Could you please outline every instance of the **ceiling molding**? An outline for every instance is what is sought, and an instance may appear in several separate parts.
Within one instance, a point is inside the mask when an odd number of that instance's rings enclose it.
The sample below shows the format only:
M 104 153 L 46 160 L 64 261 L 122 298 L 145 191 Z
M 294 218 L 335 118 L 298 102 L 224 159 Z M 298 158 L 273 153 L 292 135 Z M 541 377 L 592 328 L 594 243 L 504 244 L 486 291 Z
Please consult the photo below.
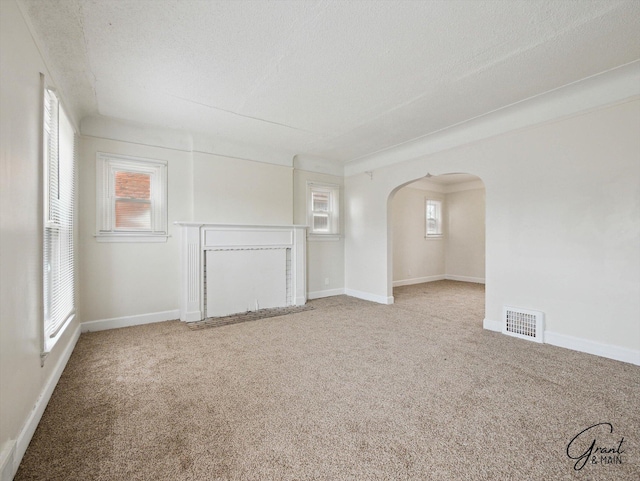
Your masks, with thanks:
M 79 128 L 82 135 L 190 152 L 197 152 L 291 167 L 301 170 L 337 176 L 349 176 L 373 170 L 438 152 L 519 129 L 525 128 L 620 102 L 640 95 L 640 60 L 612 70 L 574 83 L 437 132 L 345 164 L 316 156 L 283 150 L 279 151 L 218 138 L 204 134 L 192 134 L 188 132 L 135 123 L 103 116 L 91 116 L 83 118 Z
M 414 159 L 519 129 L 525 128 L 577 114 L 589 110 L 621 102 L 640 95 L 640 61 L 635 61 L 623 66 L 570 84 L 442 130 L 344 164 L 344 175 L 349 176 Z
M 404 186 L 403 188 L 409 188 L 426 192 L 435 192 L 443 194 L 446 192 L 445 185 L 435 183 L 430 181 L 426 178 L 419 180 Z
M 474 181 L 462 182 L 463 183 L 445 185 L 444 193 L 448 194 L 458 192 L 473 190 L 484 189 L 485 187 L 483 180 L 472 180 Z
M 83 136 L 97 137 L 109 140 L 121 141 L 155 147 L 159 147 L 188 152 L 193 151 L 193 139 L 191 134 L 187 132 L 162 128 L 153 126 L 140 124 L 98 115 L 83 118 L 80 124 L 80 131 Z
M 613 68 L 639 61 L 640 3 L 635 0 L 581 2 L 500 2 L 481 0 L 460 6 L 453 2 L 304 2 L 283 3 L 174 0 L 144 4 L 136 0 L 97 2 L 93 0 L 16 0 L 56 86 L 65 91 L 63 97 L 72 117 L 80 123 L 88 115 L 122 120 L 131 124 L 104 128 L 105 121 L 86 120 L 85 131 L 97 136 L 292 167 L 295 163 L 307 170 L 341 176 L 367 171 L 575 113 L 622 98 L 615 80 L 601 89 Z
M 296 170 L 301 170 L 318 173 L 342 177 L 344 176 L 344 168 L 342 163 L 336 161 L 330 160 L 315 156 L 304 154 L 296 154 L 293 159 L 293 165 Z
M 294 152 L 288 151 L 277 151 L 263 147 L 254 146 L 235 142 L 202 134 L 194 134 L 184 131 L 164 128 L 121 120 L 103 116 L 90 116 L 82 119 L 80 126 L 80 131 L 83 136 L 94 137 L 143 145 L 187 152 L 196 152 L 238 159 L 292 167 L 293 163 Z
M 293 167 L 293 160 L 295 152 L 287 150 L 275 150 L 267 147 L 248 144 L 211 136 L 204 134 L 193 134 L 193 151 L 196 152 L 255 162 L 265 163 L 289 167 Z

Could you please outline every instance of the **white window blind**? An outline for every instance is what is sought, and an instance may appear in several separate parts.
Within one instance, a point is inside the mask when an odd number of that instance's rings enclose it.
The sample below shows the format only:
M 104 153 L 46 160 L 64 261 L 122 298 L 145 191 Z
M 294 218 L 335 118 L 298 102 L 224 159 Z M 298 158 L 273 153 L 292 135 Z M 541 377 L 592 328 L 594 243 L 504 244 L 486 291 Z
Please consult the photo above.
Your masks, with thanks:
M 44 124 L 43 128 L 44 146 L 44 224 L 44 340 L 43 353 L 49 352 L 59 337 L 63 328 L 75 313 L 75 263 L 74 234 L 75 212 L 75 132 L 54 91 L 45 88 L 44 97 Z

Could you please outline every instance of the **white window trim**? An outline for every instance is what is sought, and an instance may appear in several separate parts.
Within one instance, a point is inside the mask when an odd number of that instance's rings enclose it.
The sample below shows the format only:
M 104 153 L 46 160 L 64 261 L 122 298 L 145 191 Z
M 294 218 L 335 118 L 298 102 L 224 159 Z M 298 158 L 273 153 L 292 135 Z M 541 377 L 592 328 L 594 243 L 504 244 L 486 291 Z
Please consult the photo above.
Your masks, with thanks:
M 306 203 L 307 207 L 307 218 L 308 228 L 307 239 L 311 241 L 337 241 L 341 239 L 340 228 L 340 186 L 336 184 L 307 181 Z M 328 192 L 330 200 L 329 216 L 330 222 L 330 231 L 327 233 L 313 232 L 313 220 L 312 203 L 311 198 L 314 191 Z
M 43 366 L 46 358 L 75 317 L 77 301 L 76 254 L 77 202 L 76 191 L 76 132 L 62 105 L 58 96 L 54 89 L 46 87 L 44 75 L 40 74 L 43 96 L 42 160 L 43 164 L 43 237 L 43 324 L 41 350 L 41 366 Z M 46 241 L 55 231 L 58 242 Z M 49 169 L 54 163 L 56 167 L 54 173 Z M 52 201 L 55 195 L 58 201 Z M 54 185 L 56 190 L 50 190 Z
M 96 156 L 96 232 L 95 237 L 98 242 L 166 242 L 168 237 L 167 170 L 167 161 L 142 158 L 98 152 Z M 119 170 L 151 174 L 151 210 L 152 228 L 148 230 L 124 230 L 115 228 L 115 201 L 113 195 L 115 173 Z
M 443 213 L 443 201 L 439 199 L 425 198 L 425 213 L 424 217 L 425 225 L 425 239 L 434 240 L 438 240 L 444 238 Z M 428 233 L 428 222 L 427 218 L 428 204 L 431 202 L 437 202 L 439 207 L 438 210 L 437 223 L 439 227 L 439 233 Z

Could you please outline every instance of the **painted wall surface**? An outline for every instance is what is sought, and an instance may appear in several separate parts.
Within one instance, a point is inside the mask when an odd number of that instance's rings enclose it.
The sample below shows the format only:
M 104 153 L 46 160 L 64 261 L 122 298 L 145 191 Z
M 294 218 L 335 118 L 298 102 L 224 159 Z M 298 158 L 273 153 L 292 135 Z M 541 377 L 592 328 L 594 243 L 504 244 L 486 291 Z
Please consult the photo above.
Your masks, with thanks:
M 80 160 L 80 187 L 81 251 L 80 261 L 81 303 L 84 321 L 100 320 L 173 311 L 179 308 L 180 278 L 179 230 L 173 223 L 177 221 L 199 221 L 211 223 L 250 224 L 292 224 L 292 168 L 288 167 L 181 150 L 86 136 L 81 139 Z M 119 243 L 97 242 L 94 236 L 96 231 L 96 155 L 100 152 L 168 161 L 168 217 L 170 237 L 166 243 Z
M 546 329 L 555 333 L 640 351 L 640 173 L 640 100 L 635 98 L 625 102 L 556 121 L 512 132 L 376 170 L 371 177 L 363 172 L 345 178 L 347 235 L 345 246 L 347 292 L 361 293 L 383 301 L 392 295 L 388 218 L 389 196 L 396 187 L 431 173 L 468 172 L 480 177 L 486 186 L 486 319 L 500 321 L 503 304 L 540 310 L 546 314 Z
M 446 273 L 445 258 L 448 233 L 444 224 L 445 234 L 438 238 L 426 238 L 425 231 L 425 205 L 426 199 L 439 200 L 443 202 L 443 208 L 446 210 L 445 195 L 441 193 L 412 188 L 408 186 L 399 190 L 392 199 L 392 215 L 391 219 L 393 235 L 393 280 L 397 283 L 406 284 L 424 282 L 444 278 Z M 446 211 L 442 213 L 446 216 Z
M 0 375 L 0 450 L 4 450 L 10 443 L 18 438 L 32 410 L 51 378 L 63 352 L 76 338 L 79 315 L 69 326 L 41 367 L 40 356 L 43 315 L 42 291 L 43 287 L 42 257 L 43 239 L 41 134 L 42 126 L 42 93 L 39 74 L 43 73 L 52 87 L 48 72 L 18 8 L 14 1 L 1 1 L 0 9 L 0 166 Z
M 446 250 L 445 254 L 446 262 L 446 274 L 448 278 L 472 281 L 482 281 L 485 277 L 485 189 L 473 189 L 454 192 L 447 192 L 445 200 L 445 218 Z
M 194 152 L 193 157 L 193 189 L 194 221 L 212 223 L 291 225 L 293 217 L 293 191 L 292 168 L 290 167 Z
M 172 223 L 179 220 L 192 220 L 192 166 L 190 153 L 181 151 L 90 137 L 82 137 L 79 150 L 80 192 L 80 296 L 83 321 L 99 320 L 154 313 L 177 309 L 179 305 L 180 268 L 179 229 Z M 95 237 L 96 229 L 96 156 L 98 152 L 117 154 L 159 160 L 166 160 L 168 164 L 168 215 L 169 237 L 166 243 L 126 243 L 98 242 Z
M 339 240 L 319 240 L 311 238 L 307 242 L 307 290 L 312 298 L 335 294 L 335 290 L 342 290 L 344 286 L 344 193 L 342 189 L 343 178 L 337 176 L 317 173 L 296 169 L 294 173 L 294 199 L 293 203 L 294 217 L 294 224 L 303 225 L 308 225 L 307 212 L 307 181 L 341 185 L 340 198 L 340 229 L 341 235 Z
M 448 185 L 434 185 L 438 190 L 428 190 L 413 183 L 398 190 L 392 199 L 392 214 L 389 221 L 393 236 L 393 285 L 404 285 L 437 280 L 445 278 L 473 282 L 484 282 L 485 272 L 485 191 L 480 181 Z M 443 202 L 443 236 L 438 238 L 425 238 L 425 205 L 426 199 L 439 200 Z
M 382 303 L 392 303 L 392 256 L 387 252 L 387 248 L 392 245 L 393 228 L 387 229 L 387 219 L 391 216 L 392 202 L 390 195 L 393 183 L 398 186 L 425 176 L 426 172 L 404 181 L 400 181 L 400 176 L 394 175 L 393 169 L 383 173 L 376 171 L 370 176 L 366 173 L 345 177 L 345 290 L 347 294 Z M 385 179 L 380 176 L 388 173 L 392 179 Z M 381 194 L 380 189 L 384 189 L 385 194 Z

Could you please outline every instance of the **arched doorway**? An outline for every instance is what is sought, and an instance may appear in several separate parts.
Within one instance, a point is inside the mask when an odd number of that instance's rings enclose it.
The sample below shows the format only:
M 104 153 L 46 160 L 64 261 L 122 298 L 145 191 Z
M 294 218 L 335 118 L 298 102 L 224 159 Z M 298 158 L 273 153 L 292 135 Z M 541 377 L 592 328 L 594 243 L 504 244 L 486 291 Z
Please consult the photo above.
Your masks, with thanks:
M 477 284 L 485 284 L 485 186 L 480 178 L 472 174 L 452 173 L 435 176 L 428 176 L 403 184 L 390 193 L 388 205 L 388 258 L 389 292 L 395 297 L 402 292 L 419 292 L 419 290 L 402 287 L 447 280 Z

